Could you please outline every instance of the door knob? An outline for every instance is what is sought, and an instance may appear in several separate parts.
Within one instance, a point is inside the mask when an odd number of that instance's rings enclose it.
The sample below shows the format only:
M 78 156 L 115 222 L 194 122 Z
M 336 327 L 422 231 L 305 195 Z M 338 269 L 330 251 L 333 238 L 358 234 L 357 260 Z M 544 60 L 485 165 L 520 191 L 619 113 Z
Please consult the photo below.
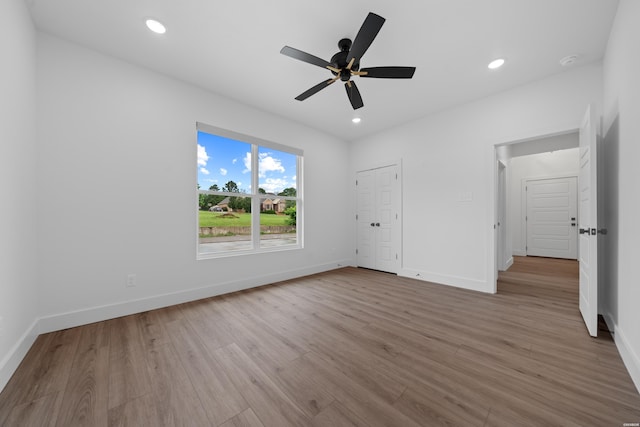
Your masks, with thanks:
M 376 226 L 374 225 L 376 224 L 372 222 L 370 225 L 372 227 Z
M 590 231 L 589 228 L 584 229 L 580 228 L 579 231 L 580 234 L 585 234 L 590 235 Z
M 376 223 L 376 225 L 375 223 L 376 227 L 380 227 L 380 223 Z

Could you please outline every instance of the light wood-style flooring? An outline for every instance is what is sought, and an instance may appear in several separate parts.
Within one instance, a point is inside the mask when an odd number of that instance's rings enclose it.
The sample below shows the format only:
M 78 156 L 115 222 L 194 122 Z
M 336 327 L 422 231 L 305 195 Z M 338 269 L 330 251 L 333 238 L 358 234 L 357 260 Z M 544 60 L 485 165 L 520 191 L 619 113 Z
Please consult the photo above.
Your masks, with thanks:
M 500 276 L 498 295 L 488 295 L 362 269 L 347 268 L 250 290 L 60 331 L 40 336 L 0 397 L 0 426 L 183 426 L 439 426 L 615 426 L 640 422 L 640 398 L 606 329 L 596 339 L 589 337 L 578 310 L 577 262 L 539 258 L 518 258 L 512 268 Z

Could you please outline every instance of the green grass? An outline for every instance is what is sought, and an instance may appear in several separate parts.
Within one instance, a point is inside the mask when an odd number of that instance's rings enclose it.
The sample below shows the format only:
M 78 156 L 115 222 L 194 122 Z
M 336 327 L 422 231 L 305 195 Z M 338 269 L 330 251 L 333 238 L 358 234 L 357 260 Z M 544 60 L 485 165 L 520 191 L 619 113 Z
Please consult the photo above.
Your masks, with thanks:
M 233 212 L 233 215 L 238 218 L 228 218 L 222 217 L 223 213 L 204 211 L 199 211 L 199 227 L 213 227 L 236 226 L 251 226 L 251 213 L 239 213 Z M 260 214 L 260 219 L 261 225 L 268 226 L 283 226 L 287 225 L 287 219 L 290 217 L 286 215 Z

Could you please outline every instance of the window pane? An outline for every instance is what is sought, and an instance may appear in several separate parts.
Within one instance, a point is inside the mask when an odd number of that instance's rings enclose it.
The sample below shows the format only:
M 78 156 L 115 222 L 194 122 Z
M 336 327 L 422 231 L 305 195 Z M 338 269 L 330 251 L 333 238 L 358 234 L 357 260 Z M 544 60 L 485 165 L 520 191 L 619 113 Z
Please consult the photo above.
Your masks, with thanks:
M 296 200 L 286 200 L 276 197 L 261 198 L 260 229 L 260 248 L 267 248 L 297 244 L 296 205 Z
M 296 196 L 297 164 L 297 156 L 293 154 L 263 147 L 259 147 L 258 161 L 259 181 L 259 192 L 271 195 L 290 196 Z
M 227 197 L 211 210 L 199 211 L 199 254 L 206 254 L 214 253 L 218 254 L 241 250 L 249 250 L 253 249 L 251 233 L 251 197 Z
M 251 144 L 198 131 L 197 161 L 198 165 L 198 189 L 204 190 L 251 193 Z

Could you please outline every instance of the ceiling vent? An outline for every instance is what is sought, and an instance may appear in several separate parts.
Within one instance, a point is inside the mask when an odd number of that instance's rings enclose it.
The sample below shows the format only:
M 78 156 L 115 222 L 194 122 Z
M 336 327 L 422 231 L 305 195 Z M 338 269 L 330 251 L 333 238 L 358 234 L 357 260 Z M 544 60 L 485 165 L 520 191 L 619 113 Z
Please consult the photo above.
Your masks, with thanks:
M 566 56 L 559 61 L 559 62 L 562 67 L 566 67 L 572 65 L 577 61 L 578 57 L 578 55 L 577 55 L 573 54 L 575 55 L 570 55 Z

